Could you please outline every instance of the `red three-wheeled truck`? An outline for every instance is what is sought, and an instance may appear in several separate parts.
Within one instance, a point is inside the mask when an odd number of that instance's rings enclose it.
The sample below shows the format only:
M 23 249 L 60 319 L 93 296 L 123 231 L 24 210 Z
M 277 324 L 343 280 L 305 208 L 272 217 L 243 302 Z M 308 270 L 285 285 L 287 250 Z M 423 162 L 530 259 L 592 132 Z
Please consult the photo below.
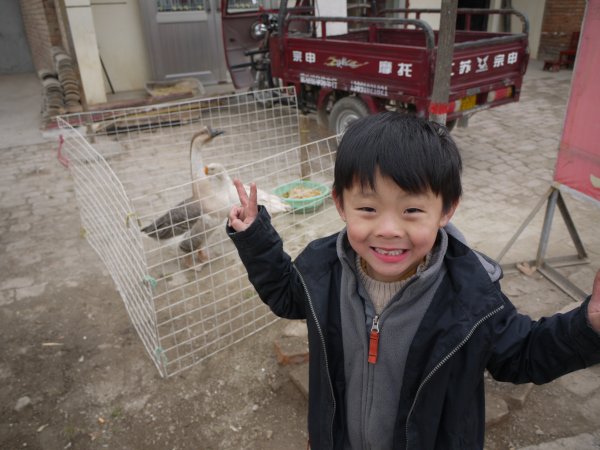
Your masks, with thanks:
M 391 109 L 404 111 L 426 117 L 431 113 L 446 114 L 448 127 L 452 128 L 457 121 L 465 122 L 475 112 L 512 102 L 518 101 L 528 61 L 528 21 L 524 15 L 514 10 L 458 9 L 464 30 L 456 30 L 448 104 L 431 104 L 437 49 L 438 32 L 420 17 L 426 14 L 439 14 L 440 10 L 418 9 L 383 9 L 378 1 L 348 6 L 348 16 L 341 17 L 321 16 L 313 0 L 284 0 L 271 4 L 266 0 L 222 0 L 223 37 L 228 67 L 235 87 L 256 89 L 256 98 L 265 102 L 276 101 L 274 91 L 260 93 L 263 88 L 295 85 L 299 106 L 303 112 L 316 112 L 320 121 L 335 133 L 341 133 L 350 121 L 368 114 Z M 471 23 L 481 16 L 507 18 L 521 23 L 518 32 L 471 31 Z

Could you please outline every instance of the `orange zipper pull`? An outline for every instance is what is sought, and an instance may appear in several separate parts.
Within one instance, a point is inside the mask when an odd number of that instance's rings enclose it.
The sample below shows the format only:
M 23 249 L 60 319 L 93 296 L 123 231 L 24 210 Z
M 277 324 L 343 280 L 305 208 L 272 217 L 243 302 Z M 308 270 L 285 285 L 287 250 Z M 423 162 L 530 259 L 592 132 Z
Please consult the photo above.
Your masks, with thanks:
M 368 363 L 373 364 L 377 363 L 378 352 L 379 330 L 379 316 L 375 315 L 373 319 L 369 340 L 369 348 Z

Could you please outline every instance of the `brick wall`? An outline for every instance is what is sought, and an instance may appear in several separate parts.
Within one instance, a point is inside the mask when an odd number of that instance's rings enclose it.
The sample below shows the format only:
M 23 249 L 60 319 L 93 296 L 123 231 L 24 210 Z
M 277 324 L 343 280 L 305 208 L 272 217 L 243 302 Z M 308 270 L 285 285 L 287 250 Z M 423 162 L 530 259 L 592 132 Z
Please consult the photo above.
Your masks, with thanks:
M 546 2 L 539 48 L 538 55 L 538 59 L 557 59 L 560 51 L 568 48 L 573 31 L 580 31 L 586 4 L 586 0 L 546 0 Z
M 51 47 L 55 45 L 61 45 L 61 35 L 59 27 L 54 4 L 54 0 L 20 0 L 20 5 L 26 34 L 31 53 L 34 66 L 36 70 L 46 69 L 53 70 L 54 66 L 52 59 Z

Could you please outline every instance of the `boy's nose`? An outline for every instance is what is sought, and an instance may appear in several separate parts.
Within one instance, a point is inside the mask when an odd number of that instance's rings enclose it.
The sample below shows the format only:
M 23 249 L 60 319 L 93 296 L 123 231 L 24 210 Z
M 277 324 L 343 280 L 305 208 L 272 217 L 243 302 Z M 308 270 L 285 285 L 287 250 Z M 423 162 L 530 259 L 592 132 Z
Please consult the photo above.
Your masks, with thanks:
M 378 236 L 389 238 L 396 237 L 401 237 L 405 234 L 402 225 L 402 221 L 398 218 L 392 215 L 383 215 L 378 222 L 376 232 Z

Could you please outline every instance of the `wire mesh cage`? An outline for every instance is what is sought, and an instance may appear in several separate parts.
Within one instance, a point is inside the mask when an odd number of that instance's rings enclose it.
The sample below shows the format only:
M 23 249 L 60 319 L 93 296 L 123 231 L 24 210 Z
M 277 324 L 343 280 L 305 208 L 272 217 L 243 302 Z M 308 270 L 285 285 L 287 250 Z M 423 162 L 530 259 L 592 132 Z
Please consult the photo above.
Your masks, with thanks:
M 337 139 L 333 137 L 301 145 L 294 88 L 278 88 L 257 94 L 245 93 L 176 103 L 63 116 L 57 118 L 62 135 L 59 157 L 69 168 L 73 178 L 84 234 L 107 268 L 122 298 L 129 316 L 145 348 L 162 376 L 171 376 L 236 343 L 274 322 L 276 318 L 258 298 L 225 230 L 226 216 L 232 205 L 240 201 L 230 179 L 237 178 L 245 183 L 257 182 L 260 203 L 265 205 L 284 241 L 284 248 L 294 257 L 311 240 L 339 229 L 341 225 L 329 193 L 332 180 Z

